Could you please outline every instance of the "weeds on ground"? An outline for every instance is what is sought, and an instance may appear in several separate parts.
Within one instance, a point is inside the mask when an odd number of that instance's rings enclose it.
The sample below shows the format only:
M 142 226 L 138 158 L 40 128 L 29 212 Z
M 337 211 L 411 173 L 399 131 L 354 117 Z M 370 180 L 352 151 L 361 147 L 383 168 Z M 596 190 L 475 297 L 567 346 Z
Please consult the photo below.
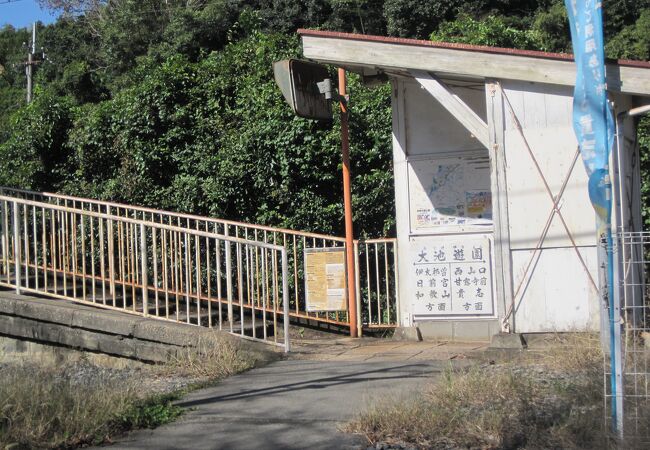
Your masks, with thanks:
M 110 441 L 112 437 L 131 429 L 142 428 L 152 428 L 173 421 L 184 411 L 172 402 L 180 398 L 182 392 L 162 395 L 146 391 L 146 384 L 138 380 L 114 380 L 107 376 L 94 378 L 89 382 L 80 383 L 63 377 L 61 369 L 43 369 L 31 366 L 8 366 L 0 369 L 0 449 L 11 444 L 17 444 L 18 448 L 67 448 Z M 171 375 L 186 375 L 213 380 L 223 378 L 251 367 L 253 359 L 249 354 L 234 343 L 215 339 L 201 341 L 195 349 L 187 349 L 161 370 Z
M 215 334 L 213 337 L 204 335 L 198 338 L 195 347 L 186 347 L 170 359 L 165 367 L 166 372 L 207 379 L 211 381 L 221 379 L 252 368 L 256 362 L 254 356 L 251 352 L 244 350 L 239 342 Z
M 68 380 L 58 378 L 53 370 L 42 370 L 32 367 L 11 367 L 0 370 L 0 447 L 14 443 L 26 448 L 44 448 L 76 445 L 86 442 L 98 442 L 111 433 L 115 416 L 135 407 L 136 396 L 134 390 L 127 386 L 106 382 L 101 385 L 91 387 L 72 383 Z
M 172 403 L 176 400 L 180 400 L 180 393 L 171 393 L 173 394 L 156 395 L 145 399 L 130 407 L 123 413 L 118 415 L 113 421 L 123 429 L 153 428 L 173 421 L 180 416 L 183 412 L 182 408 Z
M 535 448 L 607 448 L 613 443 L 603 421 L 602 358 L 597 339 L 586 338 L 583 342 L 566 342 L 536 357 L 524 357 L 512 362 L 500 364 L 477 364 L 465 371 L 448 369 L 440 379 L 423 390 L 405 397 L 385 400 L 372 406 L 348 425 L 347 430 L 364 435 L 372 442 L 403 443 L 420 448 L 471 448 L 494 449 Z

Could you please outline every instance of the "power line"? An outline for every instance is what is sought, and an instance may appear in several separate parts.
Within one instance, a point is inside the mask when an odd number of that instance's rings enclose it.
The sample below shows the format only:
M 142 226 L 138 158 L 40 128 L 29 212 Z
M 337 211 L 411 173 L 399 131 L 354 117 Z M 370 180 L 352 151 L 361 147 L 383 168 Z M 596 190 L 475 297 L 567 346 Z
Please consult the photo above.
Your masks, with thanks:
M 18 2 L 24 0 L 0 0 L 0 5 L 12 3 Z

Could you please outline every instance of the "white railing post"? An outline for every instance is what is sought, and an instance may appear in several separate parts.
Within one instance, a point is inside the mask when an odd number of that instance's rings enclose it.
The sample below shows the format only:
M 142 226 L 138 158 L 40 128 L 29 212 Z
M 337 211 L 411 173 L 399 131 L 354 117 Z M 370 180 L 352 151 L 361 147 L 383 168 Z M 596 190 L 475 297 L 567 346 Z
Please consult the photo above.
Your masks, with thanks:
M 396 316 L 396 320 L 397 326 L 403 326 L 402 322 L 401 301 L 400 296 L 399 277 L 398 254 L 398 242 L 395 238 L 393 242 L 393 247 L 394 263 L 393 268 L 395 284 L 395 298 Z
M 15 201 L 13 201 L 13 230 L 14 244 L 13 248 L 15 279 L 16 291 L 17 295 L 21 293 L 21 276 L 20 265 L 21 255 L 20 234 L 19 230 L 20 226 L 20 221 L 18 215 L 18 203 Z
M 361 306 L 361 298 L 360 279 L 359 256 L 359 241 L 354 241 L 354 252 L 355 274 L 356 301 L 357 305 L 357 329 L 358 337 L 362 337 L 363 333 L 363 312 Z
M 109 219 L 108 218 L 107 223 L 108 256 L 109 268 L 109 294 L 113 297 L 113 301 L 115 304 L 115 272 L 114 243 L 114 239 L 113 220 Z
M 7 235 L 8 231 L 7 218 L 8 211 L 7 210 L 7 203 L 3 200 L 0 204 L 0 209 L 2 212 L 2 218 L 0 221 L 0 225 L 2 229 L 1 237 L 2 255 L 2 268 L 3 274 L 9 278 L 8 257 L 8 245 L 7 243 L 8 239 Z
M 283 301 L 283 310 L 284 318 L 283 316 L 284 332 L 284 344 L 285 352 L 290 352 L 289 324 L 289 308 L 288 285 L 288 263 L 287 252 L 285 247 L 281 248 L 282 272 L 282 287 L 283 291 L 282 295 Z
M 141 265 L 141 277 L 142 291 L 143 313 L 146 318 L 148 315 L 148 286 L 147 261 L 146 240 L 145 227 L 144 223 L 140 223 L 140 243 Z M 135 298 L 133 301 L 135 302 Z
M 231 254 L 230 241 L 226 239 L 224 242 L 225 246 L 226 270 L 227 305 L 228 317 L 230 330 L 231 334 L 234 330 L 233 317 L 233 303 L 232 280 L 232 267 Z M 228 229 L 226 224 L 224 231 L 225 237 L 228 237 Z

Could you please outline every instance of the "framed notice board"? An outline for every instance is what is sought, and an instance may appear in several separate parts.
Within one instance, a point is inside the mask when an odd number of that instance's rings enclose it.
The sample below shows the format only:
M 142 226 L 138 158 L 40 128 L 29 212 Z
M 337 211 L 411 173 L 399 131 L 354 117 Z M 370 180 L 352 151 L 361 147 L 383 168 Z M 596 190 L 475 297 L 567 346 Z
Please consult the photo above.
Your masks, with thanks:
M 446 226 L 452 229 L 459 226 L 478 225 L 492 225 L 492 207 L 489 158 L 486 151 L 469 151 L 450 156 L 434 155 L 413 157 L 408 159 L 408 178 L 410 229 L 412 233 L 428 233 Z
M 304 250 L 305 258 L 306 308 L 308 312 L 347 310 L 347 289 L 346 278 L 345 249 L 340 247 L 333 248 L 309 248 Z
M 416 320 L 456 317 L 460 318 L 494 316 L 494 288 L 492 268 L 492 254 L 493 238 L 490 233 L 483 234 L 466 234 L 431 236 L 412 236 L 409 240 L 409 273 L 408 280 L 413 314 Z

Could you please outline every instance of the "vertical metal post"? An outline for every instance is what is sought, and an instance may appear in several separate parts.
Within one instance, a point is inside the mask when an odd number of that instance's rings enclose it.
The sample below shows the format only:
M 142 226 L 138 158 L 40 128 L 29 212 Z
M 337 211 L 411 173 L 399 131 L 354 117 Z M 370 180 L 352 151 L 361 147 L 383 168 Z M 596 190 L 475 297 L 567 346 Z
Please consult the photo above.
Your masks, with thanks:
M 12 205 L 13 207 L 13 231 L 14 243 L 13 247 L 14 253 L 14 265 L 15 277 L 16 293 L 19 294 L 21 293 L 21 282 L 20 261 L 21 257 L 20 234 L 20 222 L 18 214 L 19 212 L 17 201 L 13 201 Z
M 142 222 L 140 225 L 140 245 L 141 267 L 142 274 L 141 275 L 142 296 L 143 308 L 143 313 L 146 318 L 148 315 L 148 287 L 147 264 L 146 237 L 145 230 L 145 226 Z M 135 297 L 133 301 L 135 305 Z
M 400 296 L 399 282 L 398 257 L 398 242 L 396 238 L 393 242 L 393 269 L 395 280 L 395 292 L 396 318 L 396 322 L 398 326 L 405 326 L 402 322 L 402 318 Z
M 346 251 L 347 282 L 350 335 L 357 338 L 357 312 L 356 295 L 354 281 L 355 283 L 353 229 L 351 194 L 349 143 L 349 130 L 347 101 L 345 100 L 346 90 L 346 76 L 344 68 L 338 68 L 338 74 L 341 116 L 341 137 L 343 168 L 344 205 L 345 215 Z
M 109 273 L 109 293 L 113 299 L 113 306 L 115 306 L 115 273 L 114 248 L 113 225 L 113 221 L 110 219 L 107 220 L 108 242 L 108 251 Z
M 610 238 L 612 247 L 608 249 L 608 264 L 610 265 L 608 273 L 613 277 L 609 279 L 610 306 L 613 310 L 613 346 L 610 350 L 613 356 L 612 376 L 615 380 L 615 388 L 612 393 L 615 406 L 613 409 L 616 413 L 615 420 L 616 430 L 620 438 L 624 436 L 623 381 L 621 326 L 622 322 L 621 309 L 621 281 L 620 276 L 621 262 L 620 245 L 622 241 L 620 237 L 624 231 L 621 189 L 621 179 L 624 174 L 621 164 L 620 115 L 616 115 L 615 130 L 616 142 L 614 146 L 612 158 L 613 164 L 613 176 L 612 185 L 613 198 L 611 215 L 615 215 L 615 220 L 611 221 L 609 233 L 614 235 Z
M 289 288 L 288 283 L 288 260 L 287 255 L 286 248 L 282 248 L 281 252 L 282 268 L 282 283 L 283 313 L 284 337 L 284 344 L 285 352 L 290 352 L 289 324 L 289 299 L 288 292 Z
M 357 329 L 359 337 L 361 337 L 363 332 L 362 321 L 361 295 L 360 290 L 360 281 L 359 258 L 359 242 L 355 240 L 354 244 L 355 266 L 355 289 L 357 309 Z
M 225 247 L 226 279 L 227 301 L 227 305 L 228 317 L 230 332 L 232 333 L 234 329 L 233 322 L 233 303 L 232 280 L 232 267 L 230 241 L 224 240 Z M 224 235 L 228 238 L 228 225 L 225 225 Z
M 7 208 L 6 201 L 0 201 L 0 210 L 2 213 L 2 220 L 0 220 L 1 234 L 2 258 L 2 271 L 4 275 L 9 276 L 8 259 L 8 247 L 7 240 L 8 242 L 7 234 L 8 230 L 7 223 Z

